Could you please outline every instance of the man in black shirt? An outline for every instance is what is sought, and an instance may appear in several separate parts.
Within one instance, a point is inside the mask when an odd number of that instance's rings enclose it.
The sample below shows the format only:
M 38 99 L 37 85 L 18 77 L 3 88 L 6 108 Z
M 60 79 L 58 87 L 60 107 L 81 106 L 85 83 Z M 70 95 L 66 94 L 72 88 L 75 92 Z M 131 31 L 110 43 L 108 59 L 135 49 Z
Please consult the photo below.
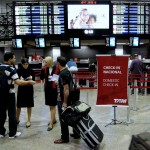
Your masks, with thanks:
M 70 90 L 68 90 L 72 87 L 70 87 L 70 83 L 72 79 L 71 73 L 69 71 L 66 67 L 66 64 L 67 62 L 65 57 L 64 57 L 61 56 L 57 58 L 57 64 L 60 70 L 59 78 L 58 85 L 59 83 L 60 95 L 60 101 L 58 101 L 58 108 L 60 121 L 61 129 L 61 139 L 55 140 L 54 142 L 55 144 L 68 143 L 69 141 L 69 131 L 68 124 L 62 121 L 61 116 L 62 111 L 68 107 L 71 103 L 68 99 L 69 93 Z M 73 135 L 75 135 L 74 133 Z

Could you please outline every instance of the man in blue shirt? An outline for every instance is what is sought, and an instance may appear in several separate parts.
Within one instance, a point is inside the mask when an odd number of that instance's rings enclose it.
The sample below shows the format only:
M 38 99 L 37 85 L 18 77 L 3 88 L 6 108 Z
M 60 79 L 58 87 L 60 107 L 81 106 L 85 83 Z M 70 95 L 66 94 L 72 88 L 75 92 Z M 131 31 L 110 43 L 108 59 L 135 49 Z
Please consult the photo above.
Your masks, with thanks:
M 75 63 L 71 57 L 70 61 L 67 62 L 67 64 L 68 68 L 69 68 L 73 66 L 77 67 L 76 61 Z

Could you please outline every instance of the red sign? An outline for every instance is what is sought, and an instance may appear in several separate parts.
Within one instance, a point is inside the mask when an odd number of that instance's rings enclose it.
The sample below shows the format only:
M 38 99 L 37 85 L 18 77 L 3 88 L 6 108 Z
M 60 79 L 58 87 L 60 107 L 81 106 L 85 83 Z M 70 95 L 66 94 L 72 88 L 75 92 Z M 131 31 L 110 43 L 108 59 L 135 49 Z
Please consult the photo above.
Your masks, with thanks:
M 97 71 L 98 81 L 98 86 L 97 101 L 97 105 L 128 105 L 127 91 L 128 83 L 128 75 L 127 77 L 128 71 L 128 56 L 106 56 L 98 55 L 97 57 L 98 73 Z

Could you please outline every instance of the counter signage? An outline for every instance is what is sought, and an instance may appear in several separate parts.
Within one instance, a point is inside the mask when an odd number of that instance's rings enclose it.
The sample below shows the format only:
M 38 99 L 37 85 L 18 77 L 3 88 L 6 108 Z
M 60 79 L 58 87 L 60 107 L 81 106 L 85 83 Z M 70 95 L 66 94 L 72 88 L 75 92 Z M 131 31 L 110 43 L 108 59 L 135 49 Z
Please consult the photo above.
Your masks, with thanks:
M 128 79 L 127 75 L 128 71 L 128 56 L 103 56 L 99 55 L 98 57 L 97 55 L 98 69 L 98 86 L 97 101 L 96 105 L 122 105 L 127 106 L 128 104 L 127 91 Z

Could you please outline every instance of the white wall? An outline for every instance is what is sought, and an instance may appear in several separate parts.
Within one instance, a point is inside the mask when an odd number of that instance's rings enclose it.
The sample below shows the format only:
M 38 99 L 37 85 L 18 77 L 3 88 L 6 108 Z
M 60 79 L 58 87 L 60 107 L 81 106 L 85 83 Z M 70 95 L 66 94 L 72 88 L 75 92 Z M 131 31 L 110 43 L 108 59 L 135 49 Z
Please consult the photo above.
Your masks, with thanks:
M 117 46 L 115 50 L 115 54 L 118 55 L 123 55 L 123 45 L 117 45 Z
M 53 47 L 52 53 L 53 57 L 52 55 L 53 59 L 53 61 L 56 61 L 58 56 L 62 55 L 61 54 L 60 49 L 60 47 Z

